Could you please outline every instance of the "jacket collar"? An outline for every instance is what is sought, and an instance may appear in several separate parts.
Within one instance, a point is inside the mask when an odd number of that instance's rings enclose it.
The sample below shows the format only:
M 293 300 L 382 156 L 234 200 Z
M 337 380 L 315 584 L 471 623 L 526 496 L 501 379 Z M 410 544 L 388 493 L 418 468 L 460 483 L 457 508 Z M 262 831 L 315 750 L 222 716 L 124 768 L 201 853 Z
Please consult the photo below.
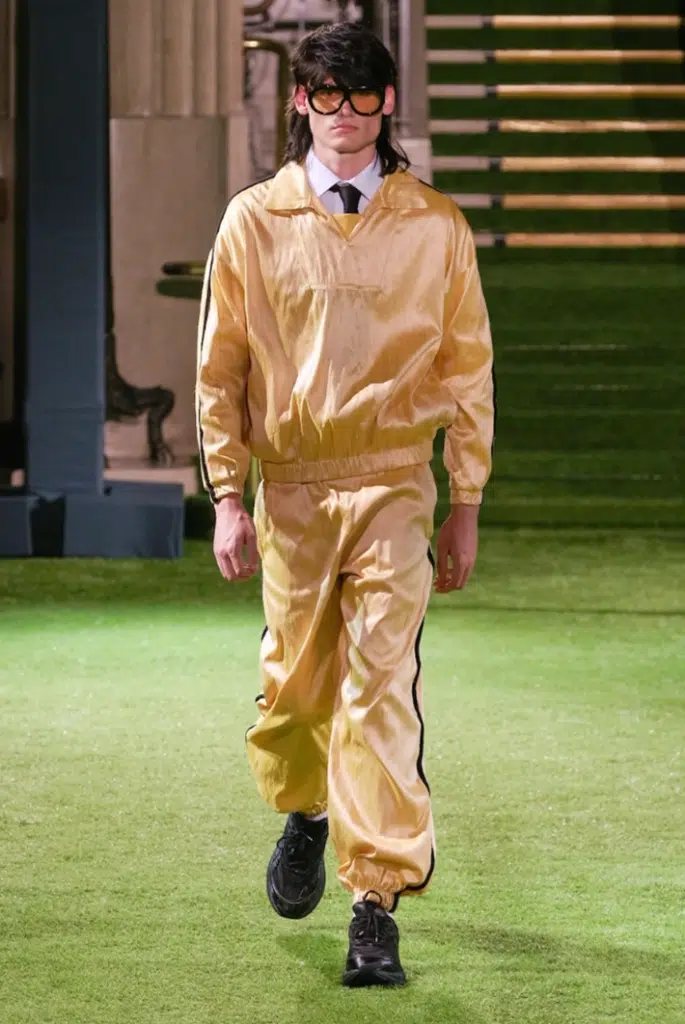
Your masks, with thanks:
M 319 209 L 320 206 L 309 184 L 304 165 L 296 162 L 290 162 L 279 171 L 272 181 L 266 198 L 265 207 L 268 211 L 282 213 L 304 209 Z M 398 171 L 385 177 L 372 202 L 385 208 L 398 209 L 424 209 L 428 207 L 421 182 L 410 171 Z

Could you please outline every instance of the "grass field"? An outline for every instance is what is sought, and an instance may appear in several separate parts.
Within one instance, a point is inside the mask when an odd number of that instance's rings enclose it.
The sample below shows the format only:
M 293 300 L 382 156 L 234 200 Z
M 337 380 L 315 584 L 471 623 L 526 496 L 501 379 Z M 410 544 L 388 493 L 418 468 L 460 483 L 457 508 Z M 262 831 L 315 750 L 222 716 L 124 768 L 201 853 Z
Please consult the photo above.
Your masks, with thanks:
M 312 1024 L 397 1022 L 479 1024 L 680 1024 L 685 1017 L 682 953 L 684 910 L 682 755 L 685 730 L 685 552 L 680 535 L 669 533 L 515 532 L 492 530 L 484 533 L 478 573 L 468 593 L 433 600 L 425 635 L 427 771 L 432 784 L 438 833 L 438 866 L 430 895 L 403 902 L 398 915 L 410 987 L 400 992 L 346 992 L 339 985 L 350 905 L 332 875 L 322 907 L 304 923 L 282 922 L 269 909 L 263 890 L 264 868 L 282 822 L 259 803 L 243 756 L 243 735 L 254 716 L 255 656 L 262 622 L 258 584 L 232 590 L 213 569 L 209 545 L 195 542 L 180 563 L 0 562 L 0 792 L 0 1019 L 3 1024 Z

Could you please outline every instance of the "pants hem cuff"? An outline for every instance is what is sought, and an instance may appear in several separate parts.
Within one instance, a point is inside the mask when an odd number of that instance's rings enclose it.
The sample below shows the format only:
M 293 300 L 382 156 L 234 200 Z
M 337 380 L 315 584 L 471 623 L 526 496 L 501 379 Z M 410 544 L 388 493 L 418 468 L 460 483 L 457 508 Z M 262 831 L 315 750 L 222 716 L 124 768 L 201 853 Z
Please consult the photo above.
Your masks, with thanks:
M 312 818 L 327 812 L 327 802 L 316 804 L 311 807 L 304 810 L 300 810 L 299 813 L 305 817 Z
M 354 904 L 362 902 L 367 898 L 380 904 L 385 911 L 392 912 L 395 910 L 399 900 L 399 893 L 381 893 L 373 889 L 362 889 L 360 890 L 355 890 L 353 894 L 353 900 Z

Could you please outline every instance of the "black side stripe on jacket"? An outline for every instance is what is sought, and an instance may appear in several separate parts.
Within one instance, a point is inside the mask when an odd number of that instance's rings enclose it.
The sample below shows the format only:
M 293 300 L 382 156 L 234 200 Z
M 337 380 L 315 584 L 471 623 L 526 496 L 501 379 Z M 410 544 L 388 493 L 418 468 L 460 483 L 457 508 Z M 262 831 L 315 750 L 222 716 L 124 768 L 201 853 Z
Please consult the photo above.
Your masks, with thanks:
M 214 243 L 208 261 L 209 265 L 205 272 L 208 278 L 207 293 L 205 297 L 205 301 L 200 313 L 200 317 L 202 324 L 202 329 L 199 340 L 198 363 L 198 369 L 200 364 L 211 303 L 211 277 L 214 267 L 216 244 L 225 214 L 223 213 L 218 224 Z M 212 502 L 216 502 L 214 489 L 210 484 L 203 439 L 200 410 L 198 401 L 197 406 L 197 432 L 199 447 L 202 480 Z M 272 174 L 237 191 L 231 198 L 230 202 L 237 196 L 258 184 L 264 183 L 273 179 L 276 174 Z
M 211 279 L 214 263 L 214 247 L 208 259 L 208 266 L 206 270 L 207 284 L 204 302 L 200 316 L 202 327 L 199 338 L 199 346 L 197 359 L 198 363 L 198 375 L 202 356 L 211 303 Z M 216 501 L 214 490 L 210 482 L 204 446 L 204 437 L 202 429 L 202 421 L 200 403 L 198 399 L 196 412 L 197 418 L 197 432 L 202 480 L 212 502 Z

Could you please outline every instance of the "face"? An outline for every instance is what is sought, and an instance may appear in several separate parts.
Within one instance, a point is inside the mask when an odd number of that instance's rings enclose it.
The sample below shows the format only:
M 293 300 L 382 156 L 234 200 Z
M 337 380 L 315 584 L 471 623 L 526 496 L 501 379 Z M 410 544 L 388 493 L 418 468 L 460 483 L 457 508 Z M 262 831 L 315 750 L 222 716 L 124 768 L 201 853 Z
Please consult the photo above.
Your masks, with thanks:
M 353 108 L 349 100 L 345 101 L 340 109 L 330 114 L 318 112 L 309 102 L 307 90 L 304 86 L 298 86 L 294 96 L 294 104 L 298 113 L 309 118 L 310 127 L 315 145 L 320 149 L 328 149 L 340 154 L 355 154 L 373 146 L 381 131 L 382 116 L 392 114 L 395 106 L 395 91 L 390 85 L 380 97 L 382 105 L 378 112 L 370 116 L 358 113 Z M 375 105 L 370 97 L 363 97 L 364 102 L 355 102 L 359 109 L 373 109 Z M 335 96 L 329 102 L 327 97 L 323 97 L 323 102 L 315 101 L 319 111 L 327 105 L 336 107 Z M 326 78 L 325 85 L 334 86 L 336 82 L 331 78 Z

